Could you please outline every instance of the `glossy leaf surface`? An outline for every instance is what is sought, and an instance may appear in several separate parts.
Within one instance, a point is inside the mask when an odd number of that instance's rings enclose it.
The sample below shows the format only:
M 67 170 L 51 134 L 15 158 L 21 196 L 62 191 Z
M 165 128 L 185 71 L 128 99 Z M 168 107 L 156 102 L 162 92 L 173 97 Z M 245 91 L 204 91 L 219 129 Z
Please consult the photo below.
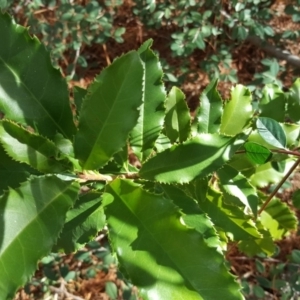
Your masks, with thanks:
M 138 54 L 134 50 L 117 59 L 108 67 L 102 71 L 89 88 L 81 109 L 79 123 L 79 129 L 75 138 L 75 154 L 84 169 L 96 169 L 106 164 L 114 154 L 120 150 L 125 144 L 129 133 L 136 124 L 139 115 L 138 108 L 142 103 L 142 92 L 143 68 Z
M 159 135 L 159 134 L 163 127 L 164 113 L 164 104 L 166 97 L 166 93 L 162 82 L 163 72 L 157 56 L 150 48 L 152 44 L 152 40 L 149 40 L 142 45 L 138 52 L 144 67 L 143 90 L 143 102 L 139 109 L 140 113 L 139 119 L 130 136 L 130 143 L 134 152 L 141 161 L 144 161 L 150 154 L 153 148 L 155 142 Z
M 222 117 L 220 131 L 220 133 L 226 135 L 233 136 L 243 131 L 243 130 L 247 125 L 249 123 L 250 119 L 253 114 L 251 102 L 252 98 L 250 91 L 245 87 L 241 85 L 238 85 L 232 89 L 231 93 L 231 97 L 230 101 L 226 103 Z
M 0 141 L 8 155 L 18 162 L 25 163 L 41 172 L 53 173 L 66 171 L 71 168 L 71 163 L 67 159 L 58 156 L 62 154 L 53 142 L 44 137 L 35 134 L 28 131 L 14 123 L 3 120 L 0 123 Z
M 185 96 L 181 90 L 176 87 L 172 87 L 172 88 L 168 95 L 165 106 L 166 106 L 165 127 L 165 131 L 167 136 L 173 144 L 178 140 L 181 143 L 185 141 L 189 136 L 191 129 L 191 122 L 189 109 L 185 100 Z
M 220 95 L 217 90 L 217 86 L 218 80 L 213 80 L 205 89 L 202 93 L 200 97 L 200 106 L 197 110 L 195 120 L 197 121 L 192 124 L 196 127 L 196 132 L 201 133 L 214 133 L 218 132 L 220 126 L 223 109 L 223 104 L 222 99 Z
M 286 144 L 286 136 L 284 131 L 278 122 L 272 119 L 264 117 L 259 117 L 257 120 L 256 124 L 257 130 L 259 134 L 266 142 L 274 147 L 279 148 L 285 148 Z
M 49 253 L 57 238 L 63 226 L 67 211 L 73 204 L 77 196 L 79 189 L 79 185 L 75 183 L 63 181 L 53 176 L 36 178 L 22 184 L 21 187 L 14 190 L 11 189 L 0 198 L 0 299 L 13 298 L 15 292 L 18 287 L 25 284 L 36 269 L 38 260 Z
M 127 180 L 117 179 L 107 186 L 104 198 L 105 211 L 109 229 L 109 235 L 113 248 L 117 254 L 121 269 L 139 288 L 140 293 L 143 299 L 177 299 L 179 294 L 184 299 L 234 299 L 243 299 L 232 276 L 228 273 L 223 263 L 223 258 L 214 248 L 208 247 L 202 236 L 196 231 L 183 225 L 180 221 L 181 214 L 178 209 L 170 200 L 158 195 L 152 194 L 145 191 L 139 186 Z M 184 244 L 184 252 L 182 247 Z
M 176 145 L 171 148 L 159 153 L 155 156 L 147 161 L 142 167 L 140 171 L 140 176 L 145 179 L 154 180 L 165 183 L 177 182 L 180 183 L 187 183 L 197 177 L 203 177 L 218 169 L 229 160 L 234 153 L 241 145 L 244 141 L 242 138 L 240 139 L 219 136 L 218 134 L 201 134 L 180 145 Z
M 31 126 L 41 134 L 51 138 L 58 132 L 62 134 L 67 138 L 72 139 L 75 132 L 75 127 L 69 101 L 69 96 L 66 82 L 58 70 L 52 66 L 49 53 L 45 48 L 37 39 L 30 36 L 27 29 L 23 27 L 15 25 L 7 14 L 0 14 L 0 28 L 1 44 L 6 46 L 0 46 L 0 76 L 1 80 L 0 89 L 0 111 L 3 112 L 6 118 Z

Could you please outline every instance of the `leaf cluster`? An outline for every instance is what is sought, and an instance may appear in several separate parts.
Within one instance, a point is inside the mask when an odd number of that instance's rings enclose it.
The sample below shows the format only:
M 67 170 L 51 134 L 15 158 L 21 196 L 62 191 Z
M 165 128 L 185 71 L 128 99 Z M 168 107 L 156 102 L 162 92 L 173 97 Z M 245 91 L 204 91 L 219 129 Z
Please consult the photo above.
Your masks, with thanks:
M 139 48 L 121 56 L 99 74 L 86 90 L 74 88 L 74 112 L 71 108 L 67 86 L 59 71 L 51 65 L 49 55 L 38 39 L 29 35 L 28 30 L 15 24 L 7 14 L 0 14 L 0 32 L 5 46 L 0 48 L 0 109 L 2 118 L 0 122 L 0 299 L 11 299 L 18 287 L 24 285 L 34 271 L 37 261 L 52 251 L 75 252 L 92 239 L 106 225 L 111 246 L 118 260 L 121 272 L 139 288 L 140 296 L 146 299 L 175 299 L 179 295 L 187 299 L 243 299 L 240 287 L 228 270 L 224 254 L 229 241 L 235 242 L 241 251 L 250 256 L 262 253 L 271 256 L 275 250 L 274 242 L 297 228 L 297 219 L 293 210 L 273 196 L 299 164 L 299 135 L 300 131 L 299 80 L 285 93 L 277 85 L 266 85 L 261 102 L 255 106 L 250 91 L 240 84 L 232 88 L 230 99 L 223 100 L 217 90 L 217 80 L 213 80 L 199 97 L 200 103 L 192 119 L 182 91 L 174 86 L 168 93 L 162 80 L 163 72 L 159 59 L 151 48 L 153 40 L 148 40 Z M 266 186 L 271 183 L 278 183 L 274 193 L 269 196 L 259 191 L 258 187 Z

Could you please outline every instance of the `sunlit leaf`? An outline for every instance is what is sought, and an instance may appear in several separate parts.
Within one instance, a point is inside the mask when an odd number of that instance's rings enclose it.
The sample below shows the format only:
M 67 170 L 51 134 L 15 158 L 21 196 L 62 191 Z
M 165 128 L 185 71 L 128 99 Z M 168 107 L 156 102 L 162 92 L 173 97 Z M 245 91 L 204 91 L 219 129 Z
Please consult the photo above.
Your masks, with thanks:
M 265 117 L 259 117 L 256 122 L 257 131 L 264 140 L 271 145 L 278 148 L 285 148 L 286 144 L 286 136 L 284 131 L 278 122 L 272 119 Z
M 226 135 L 233 136 L 243 131 L 243 130 L 248 124 L 253 114 L 252 105 L 251 106 L 252 97 L 250 92 L 247 88 L 242 85 L 238 85 L 232 89 L 231 94 L 231 99 L 226 103 L 222 117 L 221 122 L 220 133 Z
M 208 246 L 199 232 L 183 225 L 180 220 L 181 215 L 177 207 L 168 199 L 162 196 L 149 193 L 130 181 L 117 179 L 107 186 L 104 198 L 105 211 L 107 218 L 110 240 L 118 258 L 122 270 L 138 288 L 143 299 L 177 299 L 179 294 L 182 299 L 243 299 L 234 280 L 233 276 L 229 274 L 225 267 L 222 255 L 214 248 Z
M 186 183 L 197 177 L 204 177 L 217 170 L 228 161 L 244 141 L 244 136 L 237 138 L 224 137 L 217 134 L 199 134 L 198 136 L 193 138 L 182 144 L 173 146 L 173 147 L 157 154 L 157 155 L 145 162 L 140 171 L 140 176 L 145 179 L 154 180 L 165 183 L 177 182 L 180 183 Z
M 48 176 L 33 179 L 28 182 L 23 183 L 20 187 L 14 190 L 11 189 L 0 198 L 0 299 L 4 299 L 13 298 L 17 288 L 23 285 L 28 281 L 35 270 L 39 259 L 48 254 L 55 243 L 62 228 L 64 223 L 67 211 L 73 204 L 77 196 L 79 189 L 79 185 L 70 181 L 63 181 L 54 176 Z
M 261 110 L 260 116 L 263 117 L 268 117 L 273 119 L 279 122 L 283 122 L 285 117 L 286 111 L 286 98 L 285 94 L 277 85 L 271 84 L 267 84 L 264 88 L 262 92 L 262 97 L 260 103 L 259 101 L 259 106 Z
M 193 127 L 196 127 L 196 132 L 201 133 L 214 133 L 218 132 L 220 126 L 223 109 L 223 104 L 222 99 L 220 95 L 217 90 L 217 86 L 218 80 L 213 80 L 205 89 L 202 93 L 200 97 L 200 106 L 196 112 L 195 118 L 193 123 Z
M 2 120 L 0 123 L 0 142 L 3 146 L 7 154 L 15 160 L 19 162 L 27 164 L 41 172 L 53 173 L 65 171 L 72 168 L 72 166 L 69 160 L 63 157 L 59 150 L 54 143 L 46 138 L 30 132 L 21 127 L 16 124 L 6 120 Z
M 79 125 L 79 129 L 75 137 L 75 153 L 81 164 L 84 169 L 96 169 L 106 164 L 114 154 L 120 150 L 125 144 L 129 133 L 136 124 L 139 115 L 138 108 L 142 103 L 142 91 L 143 69 L 141 61 L 138 54 L 134 51 L 132 51 L 115 60 L 111 65 L 102 71 L 88 89 L 87 95 L 84 99 L 80 113 Z
M 274 239 L 281 239 L 286 232 L 290 230 L 295 230 L 297 227 L 297 218 L 295 214 L 287 205 L 277 198 L 273 198 L 268 204 L 264 210 L 261 215 L 261 221 L 264 227 L 268 229 Z
M 143 90 L 143 102 L 140 108 L 140 115 L 137 123 L 130 135 L 130 143 L 134 152 L 141 161 L 144 161 L 151 153 L 155 142 L 159 135 L 159 134 L 163 127 L 164 113 L 164 102 L 166 98 L 166 93 L 162 82 L 163 72 L 157 56 L 150 48 L 152 44 L 153 40 L 148 40 L 142 45 L 138 51 L 139 54 L 144 67 Z
M 51 138 L 58 132 L 69 139 L 72 139 L 75 132 L 75 127 L 71 110 L 67 85 L 59 70 L 53 67 L 50 60 L 50 55 L 36 37 L 31 37 L 26 28 L 20 26 L 16 26 L 8 15 L 0 13 L 0 34 L 1 38 L 0 57 L 1 82 L 0 87 L 0 111 L 5 114 L 5 117 L 20 123 L 30 126 L 43 135 Z

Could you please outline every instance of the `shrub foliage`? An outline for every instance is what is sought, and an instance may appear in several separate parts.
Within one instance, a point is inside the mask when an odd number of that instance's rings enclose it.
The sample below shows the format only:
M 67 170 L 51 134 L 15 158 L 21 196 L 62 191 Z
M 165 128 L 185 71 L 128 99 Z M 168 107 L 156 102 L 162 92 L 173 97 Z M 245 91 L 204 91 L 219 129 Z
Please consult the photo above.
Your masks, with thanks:
M 228 241 L 236 242 L 240 250 L 250 256 L 262 253 L 271 256 L 275 249 L 274 242 L 296 228 L 297 220 L 293 211 L 274 195 L 300 162 L 299 153 L 300 111 L 299 98 L 300 80 L 296 81 L 288 92 L 284 92 L 274 85 L 267 85 L 258 104 L 253 102 L 250 91 L 240 84 L 232 88 L 230 100 L 224 102 L 217 90 L 217 80 L 212 81 L 200 96 L 200 104 L 192 119 L 185 102 L 184 95 L 178 88 L 173 88 L 167 93 L 162 82 L 163 72 L 158 58 L 151 49 L 152 40 L 147 41 L 136 51 L 132 51 L 118 58 L 97 76 L 87 90 L 74 88 L 75 111 L 71 109 L 67 86 L 59 71 L 51 66 L 49 55 L 38 39 L 29 35 L 27 29 L 15 24 L 7 14 L 0 14 L 0 35 L 3 42 L 0 51 L 0 109 L 1 113 L 0 130 L 0 299 L 11 299 L 19 287 L 25 284 L 35 270 L 37 262 L 51 251 L 73 252 L 79 249 L 107 225 L 112 248 L 118 259 L 121 271 L 139 288 L 140 295 L 145 299 L 193 299 L 242 299 L 241 288 L 227 268 L 224 253 Z M 256 189 L 272 183 L 278 184 L 273 193 L 267 196 Z

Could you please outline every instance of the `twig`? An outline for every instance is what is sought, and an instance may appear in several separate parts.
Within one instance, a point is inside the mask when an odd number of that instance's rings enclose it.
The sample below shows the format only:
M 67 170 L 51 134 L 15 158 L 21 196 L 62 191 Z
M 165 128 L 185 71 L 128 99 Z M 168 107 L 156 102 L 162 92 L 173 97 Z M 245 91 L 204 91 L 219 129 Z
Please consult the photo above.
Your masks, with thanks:
M 77 175 L 80 180 L 80 182 L 93 181 L 112 181 L 117 178 L 119 178 L 126 179 L 124 178 L 131 179 L 135 179 L 139 177 L 138 174 L 139 173 L 129 173 L 117 175 L 106 175 L 98 173 L 91 171 L 90 172 L 86 171 L 87 172 L 79 173 Z
M 74 77 L 76 69 L 76 65 L 79 57 L 80 56 L 80 52 L 81 46 L 76 50 L 74 61 L 73 62 L 73 66 L 70 76 L 71 79 Z
M 295 162 L 291 168 L 287 173 L 282 179 L 271 194 L 269 195 L 268 199 L 267 199 L 259 210 L 258 213 L 258 215 L 260 215 L 264 209 L 265 209 L 272 199 L 276 194 L 281 187 L 288 178 L 297 167 L 300 163 L 300 158 L 298 158 L 296 162 Z
M 107 51 L 107 49 L 106 44 L 104 44 L 102 45 L 106 60 L 108 66 L 109 64 L 110 66 L 111 62 L 110 58 Z
M 73 300 L 83 300 L 85 299 L 78 296 L 72 294 L 67 291 L 64 285 L 60 285 L 62 286 L 59 288 L 53 286 L 49 286 L 50 291 L 58 294 L 63 295 L 66 297 L 68 297 Z

